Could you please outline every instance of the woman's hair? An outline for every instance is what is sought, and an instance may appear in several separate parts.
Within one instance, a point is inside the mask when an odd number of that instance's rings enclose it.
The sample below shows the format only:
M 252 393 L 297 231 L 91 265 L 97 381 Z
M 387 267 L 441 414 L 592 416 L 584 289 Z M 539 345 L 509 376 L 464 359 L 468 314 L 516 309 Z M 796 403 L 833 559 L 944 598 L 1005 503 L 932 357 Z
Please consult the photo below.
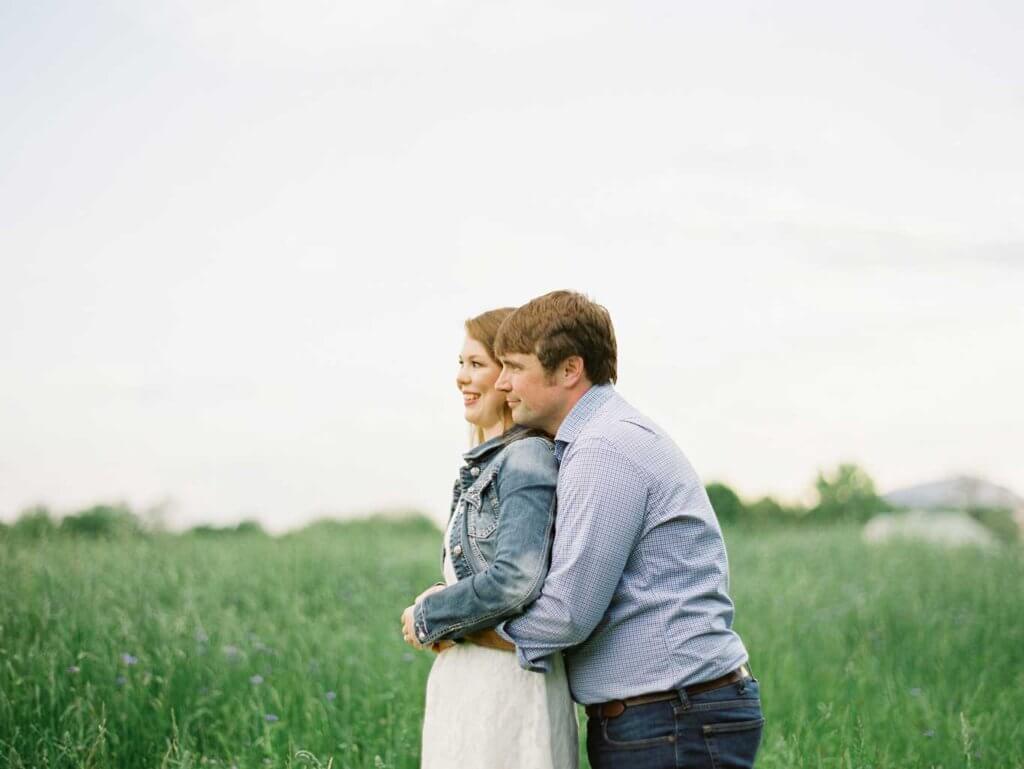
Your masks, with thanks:
M 498 364 L 497 357 L 495 353 L 495 339 L 502 322 L 517 309 L 513 307 L 505 307 L 488 311 L 466 320 L 464 326 L 468 336 L 482 344 L 491 360 Z M 475 446 L 483 442 L 483 430 L 474 424 L 471 430 L 471 445 Z M 511 410 L 506 403 L 503 407 L 503 423 L 506 430 L 513 425 Z

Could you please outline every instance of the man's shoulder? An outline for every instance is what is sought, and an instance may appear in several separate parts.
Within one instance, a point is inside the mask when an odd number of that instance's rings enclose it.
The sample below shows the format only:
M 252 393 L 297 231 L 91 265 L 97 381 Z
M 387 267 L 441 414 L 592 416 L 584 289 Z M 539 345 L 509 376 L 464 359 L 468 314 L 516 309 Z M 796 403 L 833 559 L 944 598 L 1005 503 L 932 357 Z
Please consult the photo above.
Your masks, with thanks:
M 580 432 L 574 444 L 581 447 L 605 445 L 624 454 L 630 455 L 641 449 L 652 441 L 663 436 L 663 432 L 650 418 L 643 414 L 616 392 L 595 413 Z

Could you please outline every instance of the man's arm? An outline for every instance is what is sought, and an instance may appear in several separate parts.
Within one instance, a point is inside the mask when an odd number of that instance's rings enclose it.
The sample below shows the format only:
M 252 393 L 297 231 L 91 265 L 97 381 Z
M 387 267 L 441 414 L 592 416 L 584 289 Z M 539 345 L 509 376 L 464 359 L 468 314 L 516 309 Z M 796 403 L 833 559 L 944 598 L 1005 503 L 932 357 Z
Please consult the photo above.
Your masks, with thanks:
M 563 461 L 558 478 L 558 504 L 550 570 L 537 600 L 528 607 L 525 613 L 497 626 L 498 633 L 516 645 L 520 665 L 527 669 L 547 672 L 550 664 L 545 658 L 552 653 L 580 644 L 589 637 L 607 610 L 642 527 L 646 507 L 648 484 L 642 471 L 615 447 L 603 439 L 589 439 L 586 443 L 573 445 Z

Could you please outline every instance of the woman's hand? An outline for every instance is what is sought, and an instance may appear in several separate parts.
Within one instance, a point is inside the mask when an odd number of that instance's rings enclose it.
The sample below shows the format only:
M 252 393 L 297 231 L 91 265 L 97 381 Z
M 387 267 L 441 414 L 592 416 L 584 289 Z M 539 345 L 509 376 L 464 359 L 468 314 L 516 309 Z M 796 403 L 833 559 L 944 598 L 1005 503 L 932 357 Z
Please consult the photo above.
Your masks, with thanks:
M 425 590 L 415 599 L 414 603 L 403 611 L 401 620 L 403 629 L 403 640 L 414 648 L 421 649 L 426 648 L 416 639 L 414 613 L 416 604 L 424 598 L 435 592 L 445 589 L 446 585 L 440 584 L 436 584 L 429 587 Z M 441 651 L 437 649 L 432 649 L 435 651 Z
M 414 614 L 415 608 L 415 604 L 406 608 L 403 612 L 401 616 L 403 640 L 414 648 L 419 649 L 425 648 L 419 642 L 416 636 Z

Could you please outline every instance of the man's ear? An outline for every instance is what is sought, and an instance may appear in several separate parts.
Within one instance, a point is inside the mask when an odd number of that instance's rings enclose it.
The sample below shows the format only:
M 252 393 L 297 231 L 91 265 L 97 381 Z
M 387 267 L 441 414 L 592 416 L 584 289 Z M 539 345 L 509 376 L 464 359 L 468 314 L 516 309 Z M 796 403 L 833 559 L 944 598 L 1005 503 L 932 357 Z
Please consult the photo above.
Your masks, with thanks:
M 560 363 L 562 385 L 568 389 L 575 387 L 579 381 L 586 377 L 585 365 L 581 356 L 570 356 Z

